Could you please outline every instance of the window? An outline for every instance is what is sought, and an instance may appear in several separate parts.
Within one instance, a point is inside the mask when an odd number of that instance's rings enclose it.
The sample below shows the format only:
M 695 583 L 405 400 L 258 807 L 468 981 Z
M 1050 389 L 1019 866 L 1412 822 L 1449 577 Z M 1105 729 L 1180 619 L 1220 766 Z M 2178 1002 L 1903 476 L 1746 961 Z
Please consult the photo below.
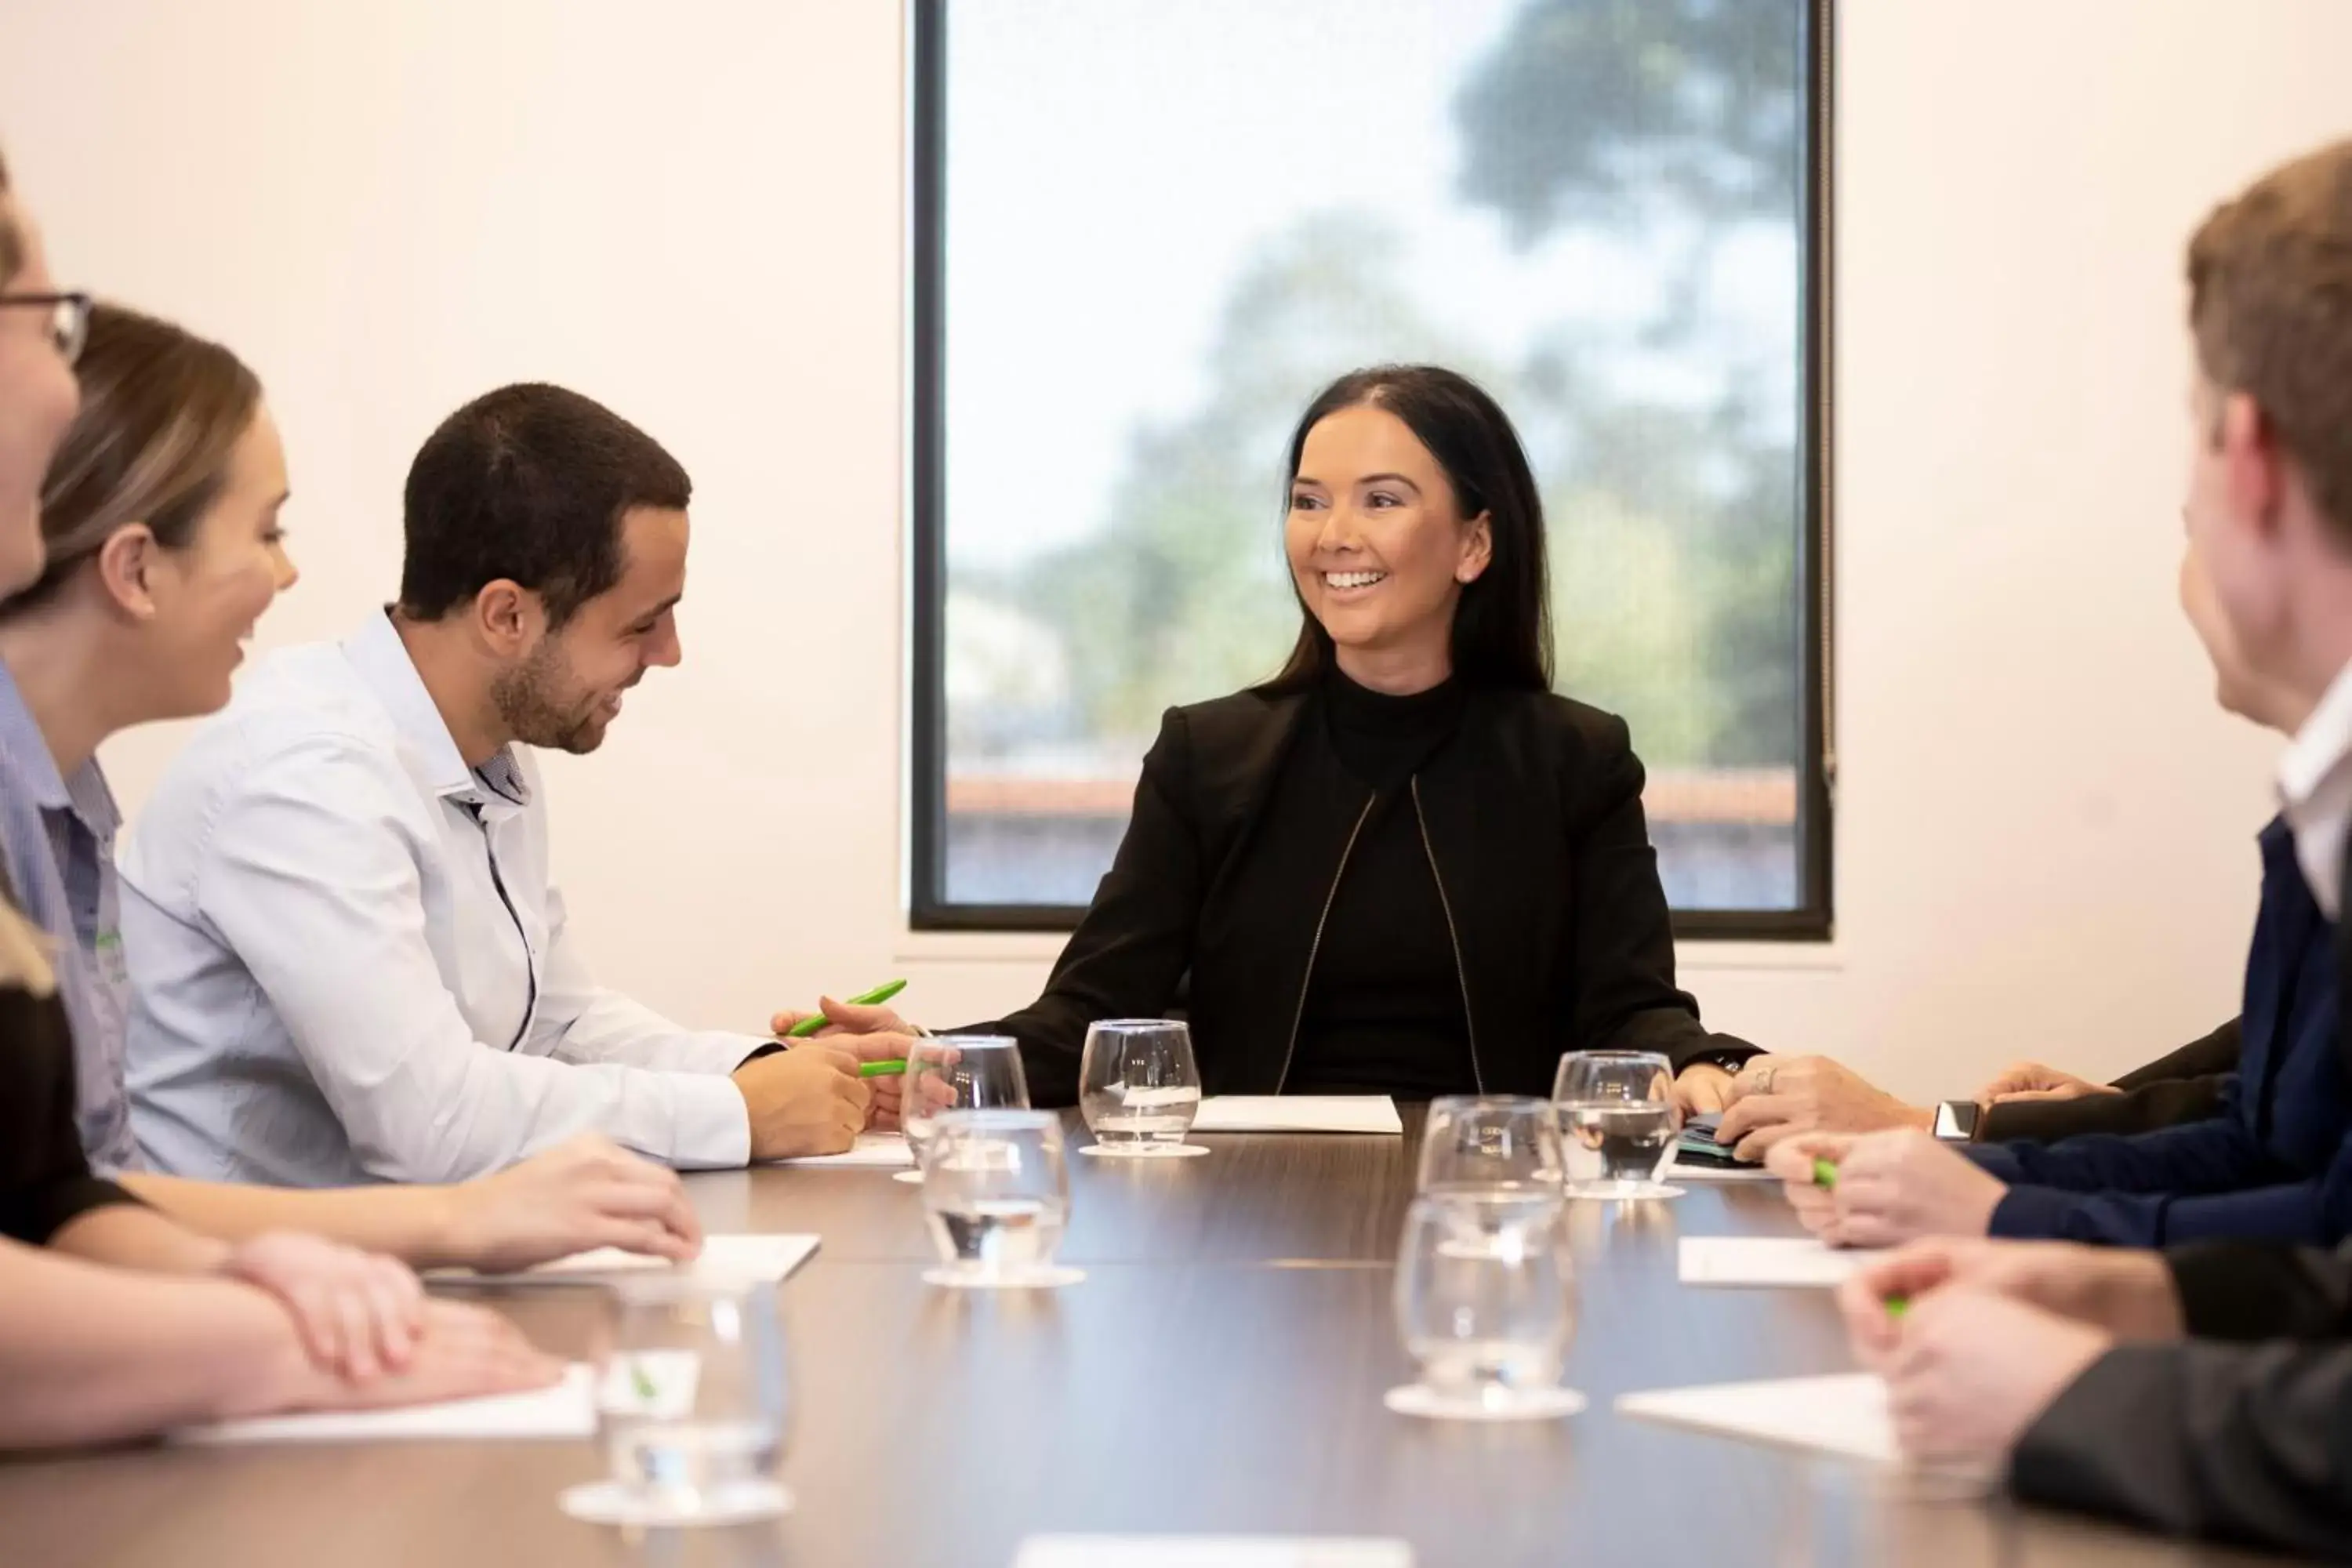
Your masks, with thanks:
M 1826 0 L 914 0 L 914 921 L 921 928 L 1056 928 L 1075 923 L 1121 837 L 1139 766 L 1166 707 L 1229 692 L 1272 675 L 1292 643 L 1298 614 L 1280 553 L 1285 444 L 1297 412 L 1334 375 L 1378 361 L 1432 360 L 1474 374 L 1512 413 L 1546 491 L 1561 689 L 1624 715 L 1648 769 L 1648 818 L 1682 934 L 1825 937 L 1830 921 L 1825 661 Z

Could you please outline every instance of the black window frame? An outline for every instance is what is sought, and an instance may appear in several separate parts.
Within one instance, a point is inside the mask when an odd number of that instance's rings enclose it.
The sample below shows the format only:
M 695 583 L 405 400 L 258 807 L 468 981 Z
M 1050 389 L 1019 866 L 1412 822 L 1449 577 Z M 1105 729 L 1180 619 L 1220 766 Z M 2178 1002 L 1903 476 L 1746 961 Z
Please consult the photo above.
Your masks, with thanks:
M 909 926 L 923 931 L 1070 931 L 1086 912 L 1085 906 L 952 902 L 946 900 L 947 786 L 945 668 L 946 528 L 945 469 L 947 14 L 953 0 L 908 0 L 911 41 L 908 90 L 910 307 L 908 319 L 911 674 Z M 1801 742 L 1796 829 L 1800 896 L 1797 907 L 1785 910 L 1674 910 L 1674 933 L 1681 940 L 1823 942 L 1833 938 L 1832 829 L 1835 777 L 1832 549 L 1832 226 L 1834 0 L 1811 0 L 1803 10 L 1803 58 L 1811 88 L 1801 174 L 1805 248 L 1801 269 L 1800 442 L 1801 482 L 1799 578 L 1802 598 L 1798 652 Z

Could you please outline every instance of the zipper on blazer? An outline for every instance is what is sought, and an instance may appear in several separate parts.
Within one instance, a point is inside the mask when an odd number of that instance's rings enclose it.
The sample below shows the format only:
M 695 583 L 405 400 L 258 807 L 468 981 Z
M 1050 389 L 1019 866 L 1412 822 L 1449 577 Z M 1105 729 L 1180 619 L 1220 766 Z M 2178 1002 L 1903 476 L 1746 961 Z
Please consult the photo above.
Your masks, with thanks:
M 1476 1089 L 1482 1095 L 1486 1092 L 1476 1047 L 1475 1020 L 1472 1014 L 1471 997 L 1457 931 L 1423 815 L 1416 773 L 1409 782 L 1417 825 L 1439 896 L 1448 931 L 1465 1008 L 1465 1020 Z
M 1351 829 L 1319 914 L 1301 985 L 1283 1065 L 1274 1092 L 1278 1096 L 1286 1086 L 1315 964 L 1336 894 L 1361 829 L 1379 800 L 1376 791 L 1366 804 Z

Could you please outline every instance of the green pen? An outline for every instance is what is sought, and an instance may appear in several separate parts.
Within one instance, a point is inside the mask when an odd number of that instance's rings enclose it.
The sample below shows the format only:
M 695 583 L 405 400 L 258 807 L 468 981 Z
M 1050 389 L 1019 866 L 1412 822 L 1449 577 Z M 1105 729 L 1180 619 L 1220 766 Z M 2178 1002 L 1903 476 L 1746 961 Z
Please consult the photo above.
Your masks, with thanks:
M 1833 1190 L 1837 1181 L 1837 1164 L 1825 1157 L 1815 1157 L 1812 1166 L 1812 1184 L 1824 1190 Z
M 902 1058 L 866 1062 L 859 1067 L 859 1077 L 866 1079 L 904 1075 L 908 1064 Z
M 902 978 L 889 982 L 865 994 L 848 999 L 849 1005 L 861 1006 L 878 1005 L 893 998 L 906 988 L 908 982 Z M 813 1036 L 827 1023 L 824 1015 L 820 1012 L 793 1027 L 784 1037 L 791 1038 L 804 1038 Z
M 1906 1295 L 1897 1294 L 1885 1298 L 1884 1306 L 1889 1321 L 1898 1321 L 1906 1314 L 1910 1305 L 1910 1300 Z

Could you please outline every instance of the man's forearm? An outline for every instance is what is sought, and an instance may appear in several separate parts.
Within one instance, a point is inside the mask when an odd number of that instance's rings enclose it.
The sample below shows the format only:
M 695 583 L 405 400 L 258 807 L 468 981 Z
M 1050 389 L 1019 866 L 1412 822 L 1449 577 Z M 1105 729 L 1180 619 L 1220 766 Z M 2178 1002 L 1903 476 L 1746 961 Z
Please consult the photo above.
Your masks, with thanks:
M 289 1317 L 259 1291 L 225 1280 L 183 1279 L 110 1268 L 0 1242 L 0 1448 L 100 1442 L 152 1433 L 185 1423 L 252 1414 L 288 1402 L 306 1374 L 304 1357 Z
M 458 1188 L 429 1185 L 305 1190 L 207 1182 L 136 1173 L 120 1177 L 121 1185 L 193 1230 L 232 1245 L 269 1231 L 296 1230 L 319 1235 L 352 1247 L 397 1257 L 418 1269 L 464 1262 L 454 1254 L 452 1238 Z

